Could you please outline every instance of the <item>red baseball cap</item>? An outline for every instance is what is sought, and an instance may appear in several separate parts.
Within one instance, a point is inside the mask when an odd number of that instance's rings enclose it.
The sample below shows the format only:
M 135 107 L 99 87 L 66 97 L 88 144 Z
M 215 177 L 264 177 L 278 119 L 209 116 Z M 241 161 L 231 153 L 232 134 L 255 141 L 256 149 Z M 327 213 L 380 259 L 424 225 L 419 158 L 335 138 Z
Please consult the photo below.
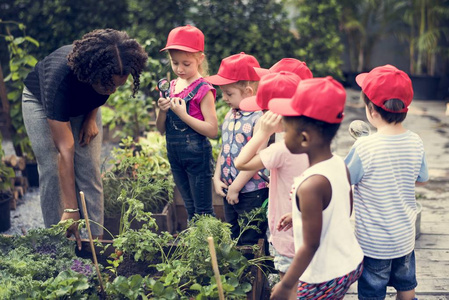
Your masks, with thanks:
M 177 27 L 171 30 L 168 36 L 167 41 L 165 48 L 161 49 L 160 51 L 168 50 L 173 49 L 180 50 L 188 52 L 204 52 L 204 35 L 201 30 L 195 27 L 190 25 L 183 26 Z
M 283 58 L 272 66 L 270 69 L 258 68 L 254 68 L 259 76 L 263 76 L 268 73 L 278 72 L 283 71 L 288 71 L 296 74 L 302 79 L 308 79 L 313 78 L 313 74 L 307 66 L 306 63 L 294 58 Z
M 408 112 L 408 107 L 411 103 L 413 98 L 413 89 L 411 80 L 408 75 L 404 72 L 391 65 L 383 65 L 385 66 L 380 66 L 373 69 L 368 73 L 362 73 L 356 76 L 356 81 L 368 98 L 377 106 L 389 112 L 396 113 Z M 385 102 L 391 99 L 398 99 L 402 101 L 405 107 L 399 111 L 394 111 L 390 110 L 385 107 Z
M 276 98 L 287 98 L 293 96 L 301 79 L 299 76 L 291 72 L 283 71 L 277 73 L 271 73 L 264 76 L 260 80 L 256 96 L 249 97 L 242 100 L 239 106 L 241 110 L 246 111 L 253 111 L 264 110 L 268 109 L 268 104 L 271 99 Z
M 237 82 L 242 80 L 253 81 L 259 81 L 260 79 L 253 67 L 260 67 L 259 63 L 255 57 L 241 52 L 241 53 L 229 56 L 223 59 L 220 66 L 217 74 L 204 78 L 212 84 L 220 86 Z
M 289 99 L 272 99 L 269 103 L 269 109 L 273 112 L 285 116 L 304 116 L 328 123 L 341 123 L 344 116 L 344 110 L 346 98 L 346 92 L 342 85 L 330 76 L 323 78 L 314 78 L 301 80 L 293 97 Z

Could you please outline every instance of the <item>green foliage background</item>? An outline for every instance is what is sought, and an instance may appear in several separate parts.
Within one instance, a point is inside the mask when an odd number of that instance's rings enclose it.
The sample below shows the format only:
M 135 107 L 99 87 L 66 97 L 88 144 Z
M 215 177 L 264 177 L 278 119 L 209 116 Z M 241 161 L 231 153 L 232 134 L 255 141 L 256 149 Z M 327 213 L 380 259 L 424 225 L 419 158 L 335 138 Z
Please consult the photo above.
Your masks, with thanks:
M 161 59 L 166 58 L 165 54 L 158 51 L 165 45 L 166 38 L 171 29 L 177 26 L 192 24 L 200 28 L 205 33 L 206 53 L 208 55 L 211 74 L 217 71 L 222 58 L 242 51 L 255 56 L 263 67 L 269 67 L 283 57 L 294 57 L 305 61 L 319 73 L 328 65 L 332 70 L 339 67 L 340 62 L 332 58 L 340 56 L 341 46 L 338 38 L 334 37 L 326 42 L 334 31 L 328 31 L 319 41 L 327 51 L 310 53 L 318 48 L 309 46 L 317 41 L 306 34 L 303 27 L 298 31 L 304 32 L 299 39 L 295 32 L 296 26 L 304 26 L 303 18 L 298 18 L 298 24 L 293 24 L 287 13 L 292 8 L 306 12 L 309 23 L 318 12 L 312 13 L 312 10 L 319 9 L 313 1 L 306 1 L 302 4 L 286 7 L 287 0 L 232 0 L 228 1 L 214 0 L 168 0 L 164 1 L 150 0 L 128 0 L 124 1 L 106 0 L 79 0 L 75 2 L 68 0 L 3 0 L 0 6 L 0 19 L 20 22 L 26 26 L 28 35 L 34 38 L 40 43 L 40 47 L 31 52 L 37 59 L 41 59 L 60 46 L 70 43 L 93 29 L 108 27 L 126 31 L 141 43 L 154 38 L 154 46 L 149 54 L 152 58 Z M 311 34 L 320 34 L 338 24 L 339 10 L 335 9 L 335 1 L 331 1 L 325 17 L 316 26 L 323 28 L 319 31 L 310 31 Z M 2 67 L 7 68 L 7 52 L 4 44 L 0 44 Z M 161 76 L 171 69 L 165 59 L 165 67 L 162 71 Z M 321 54 L 330 55 L 328 60 L 322 62 Z M 0 34 L 3 33 L 4 28 L 0 28 Z

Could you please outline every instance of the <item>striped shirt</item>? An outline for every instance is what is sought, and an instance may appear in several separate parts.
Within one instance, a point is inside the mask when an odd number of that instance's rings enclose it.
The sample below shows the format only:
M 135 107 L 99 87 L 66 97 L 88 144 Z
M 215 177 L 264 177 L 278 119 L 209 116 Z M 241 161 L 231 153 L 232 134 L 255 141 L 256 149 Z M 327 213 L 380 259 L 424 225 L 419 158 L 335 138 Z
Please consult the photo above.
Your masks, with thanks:
M 356 236 L 366 256 L 378 259 L 391 259 L 401 257 L 409 253 L 414 249 L 415 241 L 415 222 L 417 214 L 415 195 L 415 181 L 423 182 L 428 180 L 428 174 L 423 143 L 418 135 L 407 130 L 404 134 L 392 135 L 374 134 L 357 140 L 345 159 L 351 175 L 351 182 L 354 186 L 355 228 Z

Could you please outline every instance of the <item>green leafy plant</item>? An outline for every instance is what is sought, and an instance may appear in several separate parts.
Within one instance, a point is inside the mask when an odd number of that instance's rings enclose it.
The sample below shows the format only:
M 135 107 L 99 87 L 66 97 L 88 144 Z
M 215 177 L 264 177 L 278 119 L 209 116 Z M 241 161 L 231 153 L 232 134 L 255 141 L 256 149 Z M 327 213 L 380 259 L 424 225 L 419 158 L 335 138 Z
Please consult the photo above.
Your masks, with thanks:
M 395 8 L 405 24 L 405 31 L 396 30 L 400 39 L 406 41 L 409 46 L 410 70 L 411 74 L 420 75 L 420 74 L 435 75 L 437 61 L 436 54 L 441 53 L 446 54 L 446 60 L 448 56 L 447 44 L 449 41 L 449 1 L 445 0 L 404 0 L 402 1 L 396 1 L 396 6 Z
M 157 82 L 160 79 L 163 67 L 159 60 L 149 57 L 146 69 L 140 76 L 140 87 L 134 99 L 132 96 L 132 80 L 129 80 L 113 94 L 109 98 L 106 104 L 102 109 L 102 117 L 103 125 L 108 127 L 110 130 L 115 132 L 114 137 L 126 138 L 128 136 L 138 137 L 143 136 L 145 132 L 150 131 L 152 122 L 155 120 L 155 101 L 160 97 L 156 90 Z M 155 46 L 155 39 L 145 40 L 144 46 L 147 52 L 151 51 Z
M 341 26 L 347 40 L 351 71 L 359 73 L 368 70 L 370 66 L 370 61 L 372 50 L 376 44 L 391 28 L 398 16 L 394 8 L 395 1 L 387 0 L 345 0 L 340 2 L 342 7 L 341 20 Z
M 89 260 L 78 258 L 75 254 L 75 244 L 65 237 L 65 228 L 61 226 L 56 226 L 50 229 L 31 229 L 26 236 L 0 237 L 0 250 L 2 254 L 0 258 L 0 298 L 5 299 L 78 299 L 84 299 L 91 293 L 91 299 L 96 299 L 95 278 L 93 263 Z
M 12 138 L 16 154 L 19 156 L 25 156 L 30 160 L 34 159 L 34 154 L 31 148 L 31 143 L 27 135 L 22 115 L 21 103 L 24 84 L 23 82 L 28 74 L 37 62 L 36 58 L 29 53 L 29 46 L 32 45 L 39 48 L 39 43 L 34 39 L 26 34 L 26 28 L 23 24 L 11 21 L 0 21 L 0 24 L 6 26 L 6 35 L 0 35 L 6 42 L 8 46 L 9 56 L 9 69 L 10 73 L 3 79 L 8 83 L 8 92 L 7 96 L 10 103 L 10 114 L 14 134 Z M 16 37 L 12 35 L 9 26 L 16 26 L 21 32 L 21 36 Z
M 4 156 L 4 151 L 2 147 L 2 142 L 3 138 L 0 132 L 0 194 L 9 192 L 12 185 L 11 179 L 14 178 L 15 174 L 14 170 L 10 167 L 6 166 L 3 162 L 2 159 Z
M 313 73 L 315 77 L 321 77 L 331 75 L 338 79 L 342 77 L 341 65 L 342 63 L 341 56 L 343 49 L 343 45 L 340 38 L 338 27 L 341 11 L 341 6 L 337 0 L 324 1 L 304 0 L 299 1 L 294 1 L 293 3 L 299 12 L 299 16 L 296 19 L 296 29 L 299 35 L 298 48 L 295 52 L 296 56 L 305 61 Z
M 124 190 L 127 198 L 134 198 L 140 200 L 144 205 L 145 211 L 160 212 L 165 205 L 173 200 L 173 195 L 174 183 L 166 153 L 165 140 L 158 132 L 149 132 L 145 138 L 141 137 L 138 143 L 133 141 L 131 137 L 123 139 L 119 148 L 114 148 L 112 152 L 112 157 L 110 161 L 112 167 L 103 174 L 103 181 L 105 200 L 105 215 L 116 215 L 125 211 L 125 207 L 123 201 L 124 197 L 119 197 Z

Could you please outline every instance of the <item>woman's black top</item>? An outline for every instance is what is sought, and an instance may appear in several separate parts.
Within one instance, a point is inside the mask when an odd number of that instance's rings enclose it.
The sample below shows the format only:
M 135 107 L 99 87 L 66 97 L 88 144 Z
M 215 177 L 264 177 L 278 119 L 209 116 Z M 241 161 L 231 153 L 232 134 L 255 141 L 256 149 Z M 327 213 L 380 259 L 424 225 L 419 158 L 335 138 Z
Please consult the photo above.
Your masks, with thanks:
M 26 86 L 32 93 L 42 104 L 47 118 L 54 120 L 65 122 L 69 121 L 70 117 L 74 117 L 86 114 L 105 103 L 109 96 L 99 94 L 94 90 L 90 84 L 80 82 L 67 64 L 67 57 L 72 49 L 73 45 L 66 45 L 56 50 L 36 64 L 35 68 L 28 75 L 24 82 Z

